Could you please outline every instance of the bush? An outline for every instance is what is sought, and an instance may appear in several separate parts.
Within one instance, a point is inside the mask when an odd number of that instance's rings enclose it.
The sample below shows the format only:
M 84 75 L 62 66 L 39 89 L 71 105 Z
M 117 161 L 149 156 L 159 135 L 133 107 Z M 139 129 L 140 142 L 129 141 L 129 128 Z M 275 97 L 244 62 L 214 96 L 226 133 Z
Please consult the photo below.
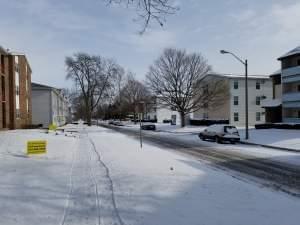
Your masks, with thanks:
M 289 124 L 279 123 L 277 124 L 267 123 L 265 124 L 256 124 L 255 127 L 257 129 L 298 129 L 296 130 L 300 129 L 300 124 Z
M 157 123 L 157 120 L 153 119 L 154 120 L 142 120 L 143 123 Z M 131 122 L 140 122 L 140 120 L 131 120 Z
M 38 129 L 43 127 L 43 124 L 31 124 L 29 125 L 25 125 L 24 124 L 23 129 Z

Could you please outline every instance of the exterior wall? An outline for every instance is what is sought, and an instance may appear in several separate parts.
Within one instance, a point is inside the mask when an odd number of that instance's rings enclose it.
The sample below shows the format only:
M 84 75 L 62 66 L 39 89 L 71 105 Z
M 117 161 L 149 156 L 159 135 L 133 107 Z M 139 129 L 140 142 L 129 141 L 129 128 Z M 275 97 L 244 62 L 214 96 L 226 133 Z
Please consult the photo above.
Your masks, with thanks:
M 230 98 L 226 98 L 224 101 L 224 103 L 222 105 L 216 106 L 212 108 L 205 109 L 205 108 L 199 110 L 193 113 L 193 119 L 206 119 L 219 120 L 217 119 L 225 120 L 229 120 L 230 116 Z M 226 82 L 228 90 L 227 90 L 230 94 L 230 88 L 229 81 L 228 79 L 224 79 L 223 78 L 224 82 Z
M 54 124 L 58 126 L 64 125 L 70 121 L 70 115 L 69 104 L 65 97 L 61 93 L 59 90 L 51 87 L 40 85 L 36 87 L 33 83 L 32 89 L 33 113 L 32 118 L 33 116 L 33 124 L 37 125 L 42 124 L 46 129 L 50 124 Z
M 194 113 L 194 119 L 211 119 L 215 120 L 222 119 L 229 120 L 230 124 L 238 126 L 245 126 L 245 82 L 244 78 L 238 77 L 236 78 L 223 76 L 222 78 L 227 84 L 229 93 L 228 97 L 224 100 L 224 104 L 220 105 L 208 110 L 206 109 L 201 109 Z M 267 99 L 273 99 L 272 80 L 270 79 L 264 79 L 260 78 L 256 79 L 252 78 L 248 78 L 248 121 L 250 126 L 260 123 L 265 123 L 265 109 L 262 108 L 261 105 L 256 105 L 256 97 Z M 238 97 L 238 105 L 234 105 L 234 100 L 235 96 Z M 260 89 L 256 89 L 256 82 L 260 82 Z M 238 121 L 234 121 L 235 113 L 238 113 Z M 234 87 L 234 82 L 238 82 L 238 87 L 236 90 Z M 209 77 L 215 79 L 220 79 L 220 77 L 214 76 Z M 260 120 L 257 120 L 257 112 L 260 116 Z
M 36 125 L 41 124 L 46 128 L 47 127 L 51 124 L 51 107 L 50 109 L 51 101 L 51 92 L 48 90 L 34 90 L 33 88 L 32 93 L 32 123 Z
M 0 129 L 7 128 L 14 129 L 19 128 L 23 128 L 26 126 L 31 124 L 32 115 L 31 114 L 31 88 L 30 84 L 31 80 L 31 70 L 26 58 L 24 55 L 16 55 L 8 53 L 5 53 L 4 60 L 5 68 L 4 71 L 6 72 L 1 74 L 6 78 L 0 80 L 1 86 L 3 81 L 5 82 L 5 99 L 3 98 L 2 87 L 1 88 L 0 120 Z M 5 123 L 3 123 L 3 111 L 6 111 L 5 116 Z M 5 125 L 5 127 L 2 126 Z
M 62 96 L 58 93 L 56 91 L 52 91 L 51 94 L 52 112 L 52 123 L 58 125 L 56 126 L 61 126 L 66 124 L 67 122 L 67 114 L 65 106 L 66 104 L 64 101 L 63 96 Z
M 294 123 L 300 123 L 300 54 L 294 55 L 281 59 L 282 65 L 282 110 L 283 122 Z
M 10 121 L 9 118 L 10 114 L 9 113 L 10 109 L 9 88 L 9 73 L 8 58 L 5 54 L 4 52 L 0 52 L 0 100 L 0 129 L 7 129 L 9 126 Z
M 256 98 L 259 97 L 262 99 L 272 99 L 273 94 L 272 85 L 272 81 L 268 79 L 248 79 L 248 122 L 251 127 L 256 124 L 265 122 L 265 110 L 261 106 L 256 104 Z M 245 84 L 244 79 L 238 79 L 239 84 L 239 88 L 234 90 L 233 84 L 235 79 L 231 79 L 231 86 L 230 91 L 231 89 L 230 110 L 230 123 L 239 126 L 245 126 Z M 234 96 L 238 96 L 238 101 L 239 99 L 238 105 L 234 105 Z M 239 121 L 234 120 L 234 113 L 238 113 L 239 117 Z M 261 83 L 259 91 L 256 89 L 256 81 Z M 260 120 L 256 120 L 257 113 L 260 113 Z
M 26 60 L 25 56 L 18 56 L 19 58 L 19 89 L 20 95 L 19 93 L 20 117 L 16 119 L 16 128 L 22 128 L 27 125 L 29 125 L 32 123 L 32 119 L 31 92 L 31 72 Z
M 157 110 L 157 121 L 158 123 L 162 123 L 164 119 L 165 120 L 171 120 L 172 118 L 172 116 L 176 116 L 176 124 L 180 124 L 181 123 L 180 114 L 176 111 L 171 111 L 173 110 L 166 108 L 168 107 L 158 107 Z

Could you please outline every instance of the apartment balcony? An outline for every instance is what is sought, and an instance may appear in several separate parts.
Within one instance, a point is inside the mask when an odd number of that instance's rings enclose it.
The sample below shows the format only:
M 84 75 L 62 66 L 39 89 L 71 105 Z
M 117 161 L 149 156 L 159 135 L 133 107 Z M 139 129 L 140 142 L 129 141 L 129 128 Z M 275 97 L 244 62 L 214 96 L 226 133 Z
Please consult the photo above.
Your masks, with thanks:
M 293 67 L 285 69 L 282 70 L 282 83 L 287 83 L 300 81 L 300 66 L 295 66 L 297 67 Z
M 291 93 L 284 93 L 282 96 L 282 101 L 285 102 L 297 102 L 299 101 L 300 103 L 300 92 L 293 92 Z
M 283 122 L 286 123 L 300 123 L 300 118 L 285 117 L 284 119 L 283 117 Z

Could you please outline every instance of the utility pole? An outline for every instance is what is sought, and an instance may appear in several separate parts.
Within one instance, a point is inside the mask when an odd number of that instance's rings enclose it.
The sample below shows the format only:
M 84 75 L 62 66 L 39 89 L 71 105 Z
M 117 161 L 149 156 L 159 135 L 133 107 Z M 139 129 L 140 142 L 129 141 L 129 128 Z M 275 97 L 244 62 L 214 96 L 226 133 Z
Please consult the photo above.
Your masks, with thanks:
M 246 59 L 245 61 L 240 58 L 233 53 L 228 51 L 222 50 L 220 50 L 220 53 L 223 54 L 230 54 L 239 61 L 245 66 L 245 138 L 246 140 L 249 139 L 249 132 L 248 119 L 249 121 L 248 114 L 248 60 Z

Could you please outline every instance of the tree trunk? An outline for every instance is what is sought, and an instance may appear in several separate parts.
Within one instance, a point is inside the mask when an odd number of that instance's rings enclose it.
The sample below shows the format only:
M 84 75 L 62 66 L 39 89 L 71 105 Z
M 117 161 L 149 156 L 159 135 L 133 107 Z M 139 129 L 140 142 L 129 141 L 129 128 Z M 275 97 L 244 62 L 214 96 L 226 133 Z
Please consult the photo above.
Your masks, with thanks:
M 86 104 L 86 113 L 85 114 L 88 126 L 91 126 L 91 120 L 92 114 L 90 105 L 87 103 L 89 102 L 87 99 Z
M 181 127 L 185 127 L 185 113 L 184 112 L 180 112 L 181 123 Z

